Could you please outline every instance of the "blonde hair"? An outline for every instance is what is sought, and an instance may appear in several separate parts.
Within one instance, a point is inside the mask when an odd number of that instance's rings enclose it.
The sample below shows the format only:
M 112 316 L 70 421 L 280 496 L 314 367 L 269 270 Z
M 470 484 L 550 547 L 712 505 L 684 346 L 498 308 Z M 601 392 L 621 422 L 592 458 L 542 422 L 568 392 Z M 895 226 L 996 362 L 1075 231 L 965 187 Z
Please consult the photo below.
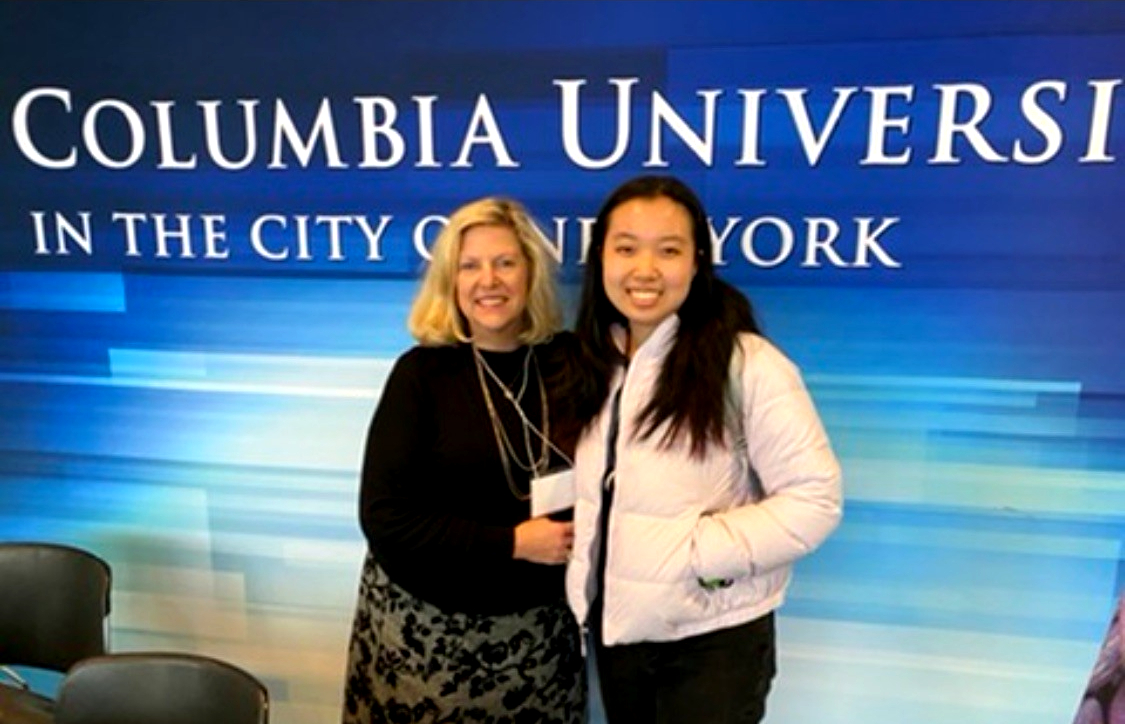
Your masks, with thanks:
M 558 305 L 555 284 L 555 261 L 547 251 L 547 239 L 523 206 L 514 200 L 498 197 L 487 197 L 465 204 L 454 212 L 433 246 L 431 260 L 411 309 L 408 322 L 409 331 L 421 345 L 434 346 L 472 342 L 456 300 L 456 281 L 464 234 L 472 227 L 486 225 L 505 227 L 513 231 L 529 267 L 527 302 L 524 327 L 518 336 L 521 343 L 534 344 L 546 341 L 561 327 L 562 315 Z

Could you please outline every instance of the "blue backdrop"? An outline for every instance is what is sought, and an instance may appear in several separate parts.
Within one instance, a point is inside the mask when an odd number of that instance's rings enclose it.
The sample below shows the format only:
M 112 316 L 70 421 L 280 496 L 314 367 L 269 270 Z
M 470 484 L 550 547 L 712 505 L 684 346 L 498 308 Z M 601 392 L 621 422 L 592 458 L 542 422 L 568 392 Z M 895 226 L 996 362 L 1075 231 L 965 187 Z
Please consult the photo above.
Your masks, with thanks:
M 0 2 L 0 398 L 0 539 L 48 539 L 91 547 L 114 566 L 113 649 L 170 648 L 227 657 L 268 681 L 279 723 L 333 722 L 339 707 L 346 640 L 363 544 L 355 519 L 356 475 L 366 425 L 392 360 L 412 343 L 403 325 L 429 242 L 453 207 L 487 193 L 511 194 L 529 205 L 555 243 L 568 296 L 580 276 L 590 219 L 611 187 L 638 172 L 672 172 L 695 186 L 709 206 L 721 272 L 753 297 L 769 335 L 801 365 L 846 469 L 846 522 L 825 547 L 801 564 L 781 621 L 780 673 L 767 721 L 1055 724 L 1072 718 L 1120 586 L 1125 515 L 1125 174 L 1125 6 L 1115 3 L 540 2 L 536 3 L 65 3 Z

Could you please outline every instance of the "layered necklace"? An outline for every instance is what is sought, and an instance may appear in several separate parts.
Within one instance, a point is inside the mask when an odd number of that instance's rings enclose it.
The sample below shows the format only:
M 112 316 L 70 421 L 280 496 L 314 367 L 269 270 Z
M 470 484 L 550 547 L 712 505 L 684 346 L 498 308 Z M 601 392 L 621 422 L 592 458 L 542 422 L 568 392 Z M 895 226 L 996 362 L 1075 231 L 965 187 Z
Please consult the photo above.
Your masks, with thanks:
M 550 454 L 548 401 L 544 381 L 533 350 L 529 344 L 524 360 L 519 391 L 513 392 L 500 378 L 491 367 L 478 348 L 473 344 L 472 351 L 480 385 L 488 412 L 506 480 L 511 493 L 519 500 L 524 501 L 530 499 L 530 492 L 524 493 L 515 482 L 511 468 L 513 462 L 533 478 L 547 472 Z M 521 421 L 521 434 L 526 461 L 517 452 L 497 411 L 485 376 L 490 377 L 514 408 Z M 542 431 L 528 419 L 521 406 L 533 366 L 537 382 L 541 408 Z M 538 456 L 534 452 L 533 437 L 538 437 L 540 442 Z

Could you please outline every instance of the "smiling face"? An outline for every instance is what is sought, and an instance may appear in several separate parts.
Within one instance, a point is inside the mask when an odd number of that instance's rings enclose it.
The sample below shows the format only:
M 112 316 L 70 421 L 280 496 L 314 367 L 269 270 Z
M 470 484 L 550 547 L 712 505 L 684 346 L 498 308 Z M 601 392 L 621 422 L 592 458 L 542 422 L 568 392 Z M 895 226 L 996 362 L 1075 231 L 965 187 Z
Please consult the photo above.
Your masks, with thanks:
M 529 263 L 513 230 L 505 226 L 491 225 L 476 225 L 463 232 L 456 276 L 456 291 L 458 308 L 467 321 L 473 342 L 480 348 L 494 350 L 512 350 L 519 346 L 518 336 L 524 326 L 529 284 Z
M 630 354 L 640 346 L 660 323 L 676 312 L 687 298 L 696 269 L 692 222 L 687 210 L 667 197 L 660 196 L 649 198 L 634 198 L 615 208 L 609 215 L 603 251 L 603 284 L 608 299 L 628 321 L 630 333 Z

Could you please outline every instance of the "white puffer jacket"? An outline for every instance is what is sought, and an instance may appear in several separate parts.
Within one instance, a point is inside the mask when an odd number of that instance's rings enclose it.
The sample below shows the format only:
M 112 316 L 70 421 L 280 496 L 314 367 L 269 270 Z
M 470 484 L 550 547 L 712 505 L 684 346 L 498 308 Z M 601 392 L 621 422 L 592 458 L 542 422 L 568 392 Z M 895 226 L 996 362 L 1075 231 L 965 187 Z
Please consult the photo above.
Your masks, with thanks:
M 664 360 L 675 338 L 679 320 L 674 314 L 654 331 L 612 382 L 609 400 L 622 385 L 615 488 L 609 523 L 604 599 L 603 638 L 607 645 L 679 639 L 748 622 L 777 608 L 784 599 L 793 562 L 816 548 L 838 524 L 842 513 L 841 470 L 797 368 L 774 346 L 758 335 L 742 334 L 732 373 L 740 376 L 731 386 L 742 398 L 733 408 L 741 418 L 741 425 L 730 420 L 724 446 L 711 445 L 703 459 L 690 457 L 686 441 L 661 447 L 662 428 L 644 440 L 634 438 L 635 418 L 652 394 Z M 567 596 L 578 621 L 585 623 L 595 589 L 602 481 L 610 417 L 609 402 L 579 443 L 575 462 L 577 495 L 574 552 L 567 573 Z M 723 587 L 703 587 L 701 580 L 724 579 Z

